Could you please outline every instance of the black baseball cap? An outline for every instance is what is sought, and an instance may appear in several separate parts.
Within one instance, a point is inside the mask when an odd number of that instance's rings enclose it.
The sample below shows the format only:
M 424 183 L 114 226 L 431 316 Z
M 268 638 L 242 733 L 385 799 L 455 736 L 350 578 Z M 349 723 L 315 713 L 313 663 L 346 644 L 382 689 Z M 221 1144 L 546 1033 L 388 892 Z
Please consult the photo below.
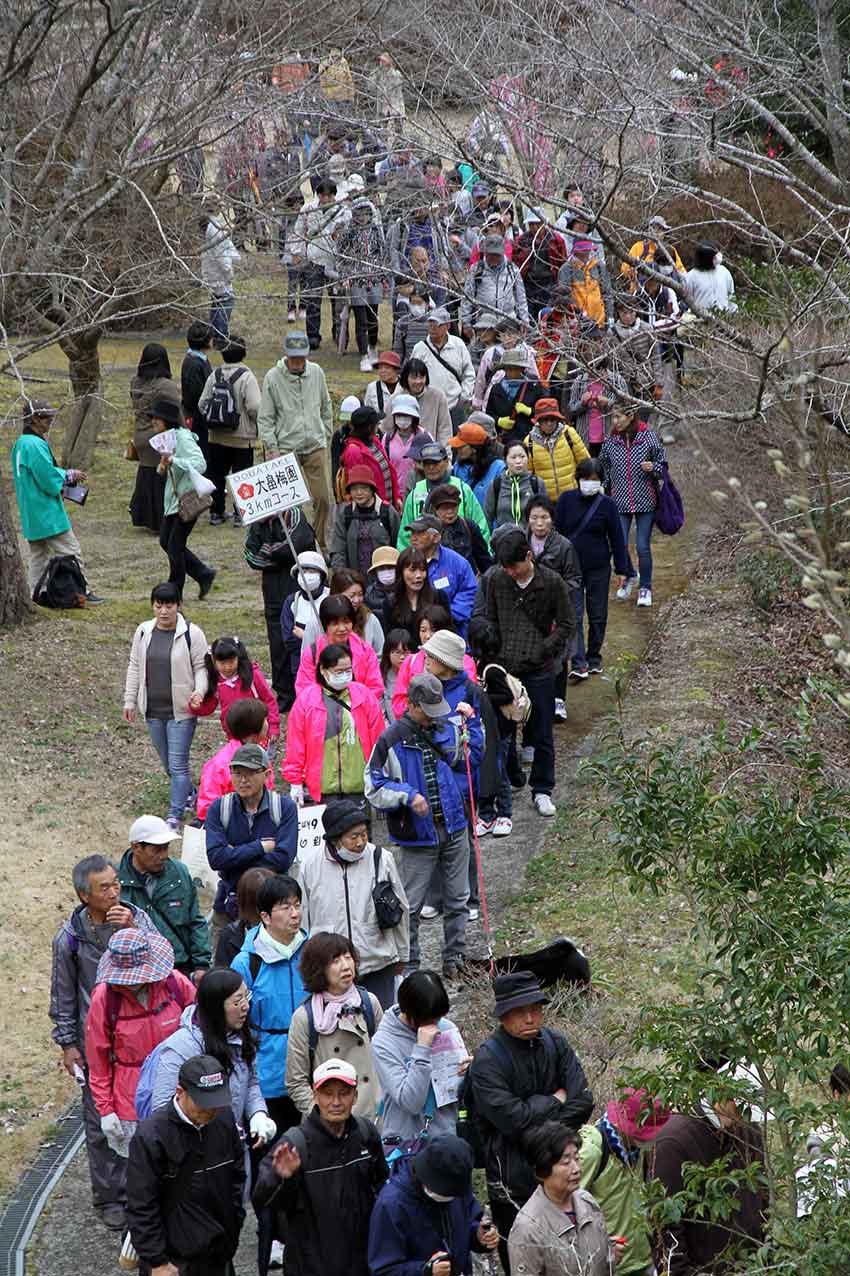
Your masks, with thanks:
M 436 515 L 430 514 L 422 514 L 405 527 L 405 530 L 411 532 L 422 532 L 428 530 L 442 531 L 443 525 Z
M 206 1110 L 226 1109 L 231 1103 L 230 1087 L 221 1064 L 216 1058 L 208 1055 L 197 1055 L 186 1060 L 181 1067 L 178 1076 L 178 1082 L 197 1106 Z

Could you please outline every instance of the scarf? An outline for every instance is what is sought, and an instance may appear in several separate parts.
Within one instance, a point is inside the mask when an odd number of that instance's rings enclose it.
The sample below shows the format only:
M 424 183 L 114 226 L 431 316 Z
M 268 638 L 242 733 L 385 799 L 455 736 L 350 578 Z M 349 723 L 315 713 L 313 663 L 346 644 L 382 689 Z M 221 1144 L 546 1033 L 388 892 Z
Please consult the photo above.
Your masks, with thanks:
M 528 436 L 528 442 L 539 446 L 552 452 L 557 442 L 566 431 L 566 425 L 560 421 L 554 432 L 548 436 L 543 434 L 537 425 L 533 427 Z
M 640 1148 L 626 1149 L 621 1140 L 615 1128 L 604 1114 L 597 1123 L 597 1127 L 602 1134 L 603 1139 L 607 1142 L 618 1158 L 626 1165 L 631 1168 L 635 1166 L 640 1154 Z
M 339 995 L 333 995 L 326 991 L 312 995 L 311 1004 L 316 1030 L 320 1035 L 330 1035 L 337 1029 L 341 1017 L 359 1012 L 361 1008 L 361 998 L 356 986 L 352 984 L 348 991 Z
M 288 946 L 275 939 L 265 927 L 261 924 L 260 929 L 263 939 L 269 946 L 273 950 L 286 960 L 290 960 L 295 953 L 304 941 L 305 936 L 301 930 L 298 931 Z

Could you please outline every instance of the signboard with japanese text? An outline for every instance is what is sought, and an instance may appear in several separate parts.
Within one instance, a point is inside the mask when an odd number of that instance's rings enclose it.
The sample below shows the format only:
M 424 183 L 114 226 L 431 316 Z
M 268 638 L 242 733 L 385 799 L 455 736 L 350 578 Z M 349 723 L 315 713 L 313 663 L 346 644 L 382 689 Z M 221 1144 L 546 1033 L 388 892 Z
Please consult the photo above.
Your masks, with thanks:
M 322 817 L 326 808 L 324 804 L 299 807 L 298 816 L 298 846 L 297 857 L 299 864 L 303 864 L 315 854 L 322 851 L 324 844 L 324 834 Z
M 241 517 L 243 524 L 248 525 L 281 513 L 289 508 L 307 503 L 311 498 L 294 453 L 287 453 L 277 458 L 229 475 L 227 481 L 235 505 Z

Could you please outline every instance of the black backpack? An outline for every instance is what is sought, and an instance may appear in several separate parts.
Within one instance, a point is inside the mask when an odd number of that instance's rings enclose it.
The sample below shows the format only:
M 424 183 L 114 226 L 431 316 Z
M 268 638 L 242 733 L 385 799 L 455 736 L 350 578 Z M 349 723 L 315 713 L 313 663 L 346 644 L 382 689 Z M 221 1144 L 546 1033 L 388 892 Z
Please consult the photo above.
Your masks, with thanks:
M 248 371 L 245 367 L 239 367 L 230 379 L 225 378 L 222 368 L 216 369 L 210 399 L 206 406 L 204 414 L 209 427 L 222 430 L 236 430 L 240 423 L 240 411 L 237 405 L 233 389 L 238 380 Z
M 38 605 L 55 609 L 71 609 L 86 606 L 87 583 L 77 558 L 72 555 L 56 555 L 50 559 L 47 566 L 39 578 L 33 591 L 32 600 Z

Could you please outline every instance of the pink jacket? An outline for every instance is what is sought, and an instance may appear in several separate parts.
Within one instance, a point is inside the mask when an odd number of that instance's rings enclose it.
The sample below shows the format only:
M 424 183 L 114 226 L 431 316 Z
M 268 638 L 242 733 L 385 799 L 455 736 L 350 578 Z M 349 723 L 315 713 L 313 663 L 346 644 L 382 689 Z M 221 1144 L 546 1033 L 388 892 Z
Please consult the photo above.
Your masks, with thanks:
M 231 686 L 219 680 L 215 691 L 207 694 L 198 709 L 189 710 L 196 716 L 210 716 L 218 705 L 220 707 L 222 727 L 230 740 L 232 738 L 226 726 L 226 713 L 229 706 L 237 700 L 254 698 L 264 700 L 268 709 L 268 734 L 274 737 L 280 734 L 280 715 L 276 697 L 261 671 L 257 662 L 252 662 L 253 677 L 251 687 L 246 692 L 239 679 Z
M 376 435 L 372 445 L 380 452 L 387 464 L 390 476 L 391 491 L 387 492 L 384 474 L 381 466 L 369 448 L 357 439 L 349 437 L 342 452 L 341 463 L 347 479 L 352 468 L 356 466 L 366 466 L 372 474 L 376 484 L 378 496 L 396 509 L 400 508 L 400 501 L 397 474 L 380 439 Z
M 286 754 L 281 768 L 283 778 L 290 784 L 305 785 L 315 803 L 322 802 L 321 784 L 327 714 L 321 687 L 315 683 L 297 694 L 287 720 Z M 364 756 L 364 768 L 385 725 L 379 702 L 369 688 L 354 681 L 349 686 L 350 704 L 355 727 Z
M 395 717 L 400 718 L 407 709 L 407 691 L 411 678 L 417 674 L 424 672 L 425 658 L 425 653 L 422 649 L 405 657 L 399 669 L 394 693 L 392 699 L 392 710 Z M 475 664 L 471 656 L 467 652 L 464 656 L 464 670 L 471 681 L 476 682 L 477 674 Z
M 238 740 L 231 738 L 203 765 L 199 782 L 196 809 L 198 819 L 204 820 L 209 807 L 214 800 L 233 790 L 230 768 L 230 761 L 233 755 L 241 745 Z M 267 788 L 272 789 L 274 784 L 273 775 L 270 768 L 267 780 Z
M 384 692 L 383 681 L 377 656 L 373 648 L 356 634 L 352 632 L 347 640 L 351 650 L 354 681 L 368 688 L 380 702 Z M 302 650 L 298 672 L 295 681 L 295 689 L 298 694 L 316 683 L 316 659 L 329 641 L 324 633 L 317 639 Z
M 149 1053 L 163 1040 L 179 1028 L 182 1010 L 195 1001 L 195 986 L 186 976 L 175 970 L 169 978 L 176 992 L 176 997 L 165 979 L 148 986 L 149 1002 L 146 1008 L 125 988 L 114 986 L 119 998 L 117 1016 L 112 1024 L 108 1022 L 109 984 L 99 982 L 93 990 L 85 1028 L 86 1054 L 91 1092 L 99 1115 L 104 1116 L 114 1112 L 123 1120 L 136 1120 L 135 1095 L 141 1067 Z

